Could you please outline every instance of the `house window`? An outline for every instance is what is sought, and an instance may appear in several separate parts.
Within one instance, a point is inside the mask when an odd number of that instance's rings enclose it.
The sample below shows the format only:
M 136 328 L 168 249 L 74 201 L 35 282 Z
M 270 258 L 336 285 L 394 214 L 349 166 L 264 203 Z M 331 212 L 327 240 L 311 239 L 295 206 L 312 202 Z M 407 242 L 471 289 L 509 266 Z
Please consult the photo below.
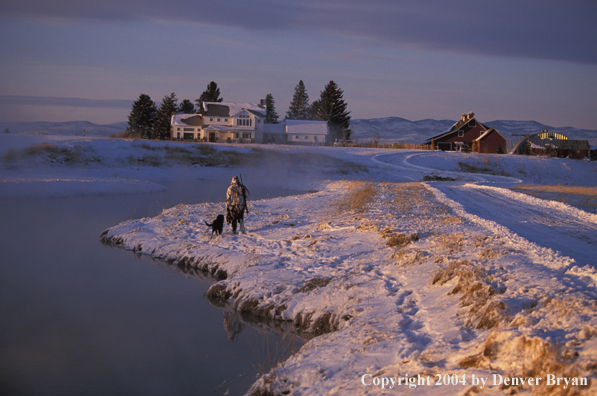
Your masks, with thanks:
M 249 133 L 243 133 L 243 139 L 249 139 L 251 138 L 251 134 Z
M 194 132 L 194 128 L 183 128 L 183 131 L 186 132 Z
M 177 132 L 177 139 L 180 139 L 180 132 Z
M 459 130 L 458 132 L 458 136 L 460 137 L 464 136 L 464 132 L 463 130 Z
M 296 134 L 295 139 L 298 140 L 299 138 L 298 134 L 297 136 Z
M 228 122 L 228 118 L 225 118 L 225 122 Z
M 210 118 L 210 121 L 213 121 L 213 118 Z
M 305 136 L 305 140 L 308 140 L 308 136 Z
M 221 122 L 221 119 L 219 118 L 218 117 L 217 122 Z
M 237 122 L 237 126 L 252 126 L 252 120 L 250 119 L 238 119 Z M 244 116 L 239 116 L 242 117 Z
M 177 131 L 180 131 L 180 127 L 177 127 Z

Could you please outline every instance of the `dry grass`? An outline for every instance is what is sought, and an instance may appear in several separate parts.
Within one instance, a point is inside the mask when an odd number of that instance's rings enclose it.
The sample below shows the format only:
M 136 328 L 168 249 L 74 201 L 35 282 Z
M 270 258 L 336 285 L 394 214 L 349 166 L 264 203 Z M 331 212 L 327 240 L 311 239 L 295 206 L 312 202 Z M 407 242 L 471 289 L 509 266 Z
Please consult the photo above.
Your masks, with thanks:
M 488 158 L 484 158 L 483 165 L 479 166 L 472 164 L 470 164 L 460 161 L 458 163 L 461 171 L 469 173 L 477 173 L 490 174 L 494 175 L 509 176 L 501 167 L 497 162 L 490 165 Z
M 391 203 L 391 208 L 397 212 L 397 215 L 404 216 L 412 216 L 412 222 L 416 223 L 417 228 L 421 228 L 421 233 L 440 225 L 457 225 L 463 222 L 461 218 L 454 215 L 450 207 L 436 200 L 434 194 L 421 183 L 400 183 L 396 184 L 393 192 L 395 196 Z
M 554 374 L 558 377 L 587 377 L 593 369 L 590 365 L 583 368 L 576 360 L 575 356 L 568 356 L 565 348 L 554 345 L 538 337 L 518 336 L 512 337 L 499 332 L 494 332 L 489 335 L 484 344 L 482 353 L 464 358 L 458 363 L 461 368 L 478 368 L 496 371 L 495 362 L 503 359 L 507 360 L 509 368 L 506 372 L 499 373 L 506 377 L 514 378 L 519 377 L 539 377 L 543 379 L 539 384 L 529 385 L 516 384 L 511 386 L 502 385 L 501 389 L 509 394 L 517 394 L 521 392 L 529 391 L 534 395 L 552 395 L 563 396 L 580 395 L 591 388 L 591 381 L 589 377 L 586 386 L 575 386 L 569 385 L 565 390 L 563 386 L 547 386 L 547 374 Z
M 435 240 L 439 247 L 447 250 L 448 254 L 452 254 L 463 249 L 464 245 L 464 236 L 461 234 L 441 234 L 436 236 Z
M 426 253 L 416 249 L 401 249 L 396 251 L 392 254 L 391 258 L 396 259 L 396 263 L 399 265 L 418 264 L 427 254 Z
M 418 233 L 411 234 L 396 234 L 389 237 L 386 243 L 387 247 L 403 247 L 413 242 L 418 241 L 420 237 Z
M 446 283 L 455 277 L 471 273 L 472 263 L 467 260 L 462 260 L 458 261 L 454 261 L 447 266 L 441 268 L 436 271 L 433 277 L 431 284 L 435 285 L 436 284 L 442 285 Z
M 54 144 L 42 143 L 37 145 L 33 145 L 21 150 L 8 150 L 2 157 L 3 160 L 8 161 L 13 161 L 23 158 L 42 157 L 54 163 L 71 164 L 69 165 L 96 163 L 101 162 L 101 158 L 98 157 L 90 147 L 83 147 L 76 145 L 72 148 L 68 147 L 60 147 Z
M 337 211 L 342 212 L 356 211 L 356 212 L 364 210 L 374 199 L 379 191 L 377 189 L 373 184 L 364 182 L 347 182 L 347 192 L 339 201 L 334 204 Z
M 459 278 L 457 284 L 448 294 L 461 294 L 461 306 L 468 307 L 469 318 L 466 320 L 465 325 L 479 329 L 491 329 L 496 327 L 510 319 L 507 313 L 507 307 L 503 301 L 491 301 L 496 294 L 505 292 L 500 288 L 498 291 L 494 286 L 495 280 L 493 276 L 488 274 L 485 269 L 467 260 L 461 260 L 452 262 L 436 271 L 431 281 L 433 285 L 437 284 L 442 285 L 450 281 L 455 278 Z
M 314 290 L 314 289 L 324 287 L 332 281 L 332 278 L 328 278 L 317 277 L 309 279 L 303 285 L 297 292 L 299 293 L 308 292 Z
M 479 251 L 477 255 L 478 255 L 478 260 L 481 261 L 489 260 L 499 256 L 501 254 L 500 251 L 494 248 L 487 248 L 489 249 L 484 249 Z
M 398 183 L 394 191 L 396 194 L 391 203 L 398 211 L 405 215 L 410 214 L 419 214 L 422 212 L 420 208 L 428 206 L 430 202 L 434 202 L 434 196 L 422 183 Z
M 542 199 L 552 200 L 561 202 L 595 213 L 597 209 L 597 187 L 585 186 L 563 186 L 559 185 L 523 185 L 514 187 L 510 190 L 522 193 Z
M 580 195 L 584 195 L 597 196 L 597 187 L 581 186 L 563 186 L 559 184 L 557 185 L 521 185 L 511 188 L 511 190 L 517 191 L 517 190 L 526 192 L 527 191 L 534 191 L 556 193 L 575 194 Z

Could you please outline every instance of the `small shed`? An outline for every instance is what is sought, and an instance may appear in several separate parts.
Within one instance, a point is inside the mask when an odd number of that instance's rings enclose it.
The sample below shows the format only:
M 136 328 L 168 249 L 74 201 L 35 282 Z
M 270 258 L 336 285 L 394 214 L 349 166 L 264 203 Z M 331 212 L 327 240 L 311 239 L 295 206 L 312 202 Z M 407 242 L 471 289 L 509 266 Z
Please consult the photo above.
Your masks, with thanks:
M 296 120 L 285 120 L 285 130 L 288 144 L 309 145 L 330 145 L 330 133 L 328 123 L 324 121 Z

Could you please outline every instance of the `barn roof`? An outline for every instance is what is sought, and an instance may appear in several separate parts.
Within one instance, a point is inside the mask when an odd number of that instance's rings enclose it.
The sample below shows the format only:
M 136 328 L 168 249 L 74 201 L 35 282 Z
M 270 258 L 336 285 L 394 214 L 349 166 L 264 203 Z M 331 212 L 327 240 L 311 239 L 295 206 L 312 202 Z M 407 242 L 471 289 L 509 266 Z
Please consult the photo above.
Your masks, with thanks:
M 480 141 L 494 132 L 496 133 L 506 140 L 495 128 L 491 128 L 487 130 L 481 135 L 481 136 L 474 140 L 476 141 Z
M 486 130 L 489 128 L 476 120 L 473 112 L 468 112 L 470 113 L 462 114 L 461 119 L 454 124 L 452 126 L 448 131 L 445 131 L 439 134 L 429 138 L 423 143 L 426 144 L 430 143 L 432 139 L 436 140 L 456 132 L 472 120 L 473 120 L 480 125 Z

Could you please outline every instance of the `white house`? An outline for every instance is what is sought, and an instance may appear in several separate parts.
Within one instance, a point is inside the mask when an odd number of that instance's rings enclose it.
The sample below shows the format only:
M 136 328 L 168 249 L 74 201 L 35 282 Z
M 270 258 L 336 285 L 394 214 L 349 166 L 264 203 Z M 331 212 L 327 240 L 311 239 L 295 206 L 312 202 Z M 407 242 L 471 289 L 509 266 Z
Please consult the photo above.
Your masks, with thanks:
M 265 124 L 263 131 L 263 143 L 285 144 L 308 145 L 330 145 L 330 133 L 328 123 L 324 121 L 296 120 L 285 120 L 277 124 Z
M 265 124 L 266 109 L 263 100 L 261 104 L 204 102 L 200 114 L 173 114 L 171 120 L 171 140 L 188 140 L 210 142 L 243 142 L 312 145 L 330 145 L 330 134 L 328 123 L 324 121 L 294 120 L 286 120 L 278 124 Z
M 263 138 L 263 127 L 266 113 L 265 104 L 204 102 L 201 114 L 177 114 L 171 117 L 171 139 L 176 140 L 196 140 L 214 142 L 260 142 Z
M 171 120 L 171 140 L 200 140 L 202 135 L 201 134 L 203 123 L 203 117 L 198 114 L 173 114 Z
M 330 133 L 328 123 L 324 121 L 292 120 L 285 120 L 285 131 L 287 138 L 287 144 L 310 145 L 330 145 Z

